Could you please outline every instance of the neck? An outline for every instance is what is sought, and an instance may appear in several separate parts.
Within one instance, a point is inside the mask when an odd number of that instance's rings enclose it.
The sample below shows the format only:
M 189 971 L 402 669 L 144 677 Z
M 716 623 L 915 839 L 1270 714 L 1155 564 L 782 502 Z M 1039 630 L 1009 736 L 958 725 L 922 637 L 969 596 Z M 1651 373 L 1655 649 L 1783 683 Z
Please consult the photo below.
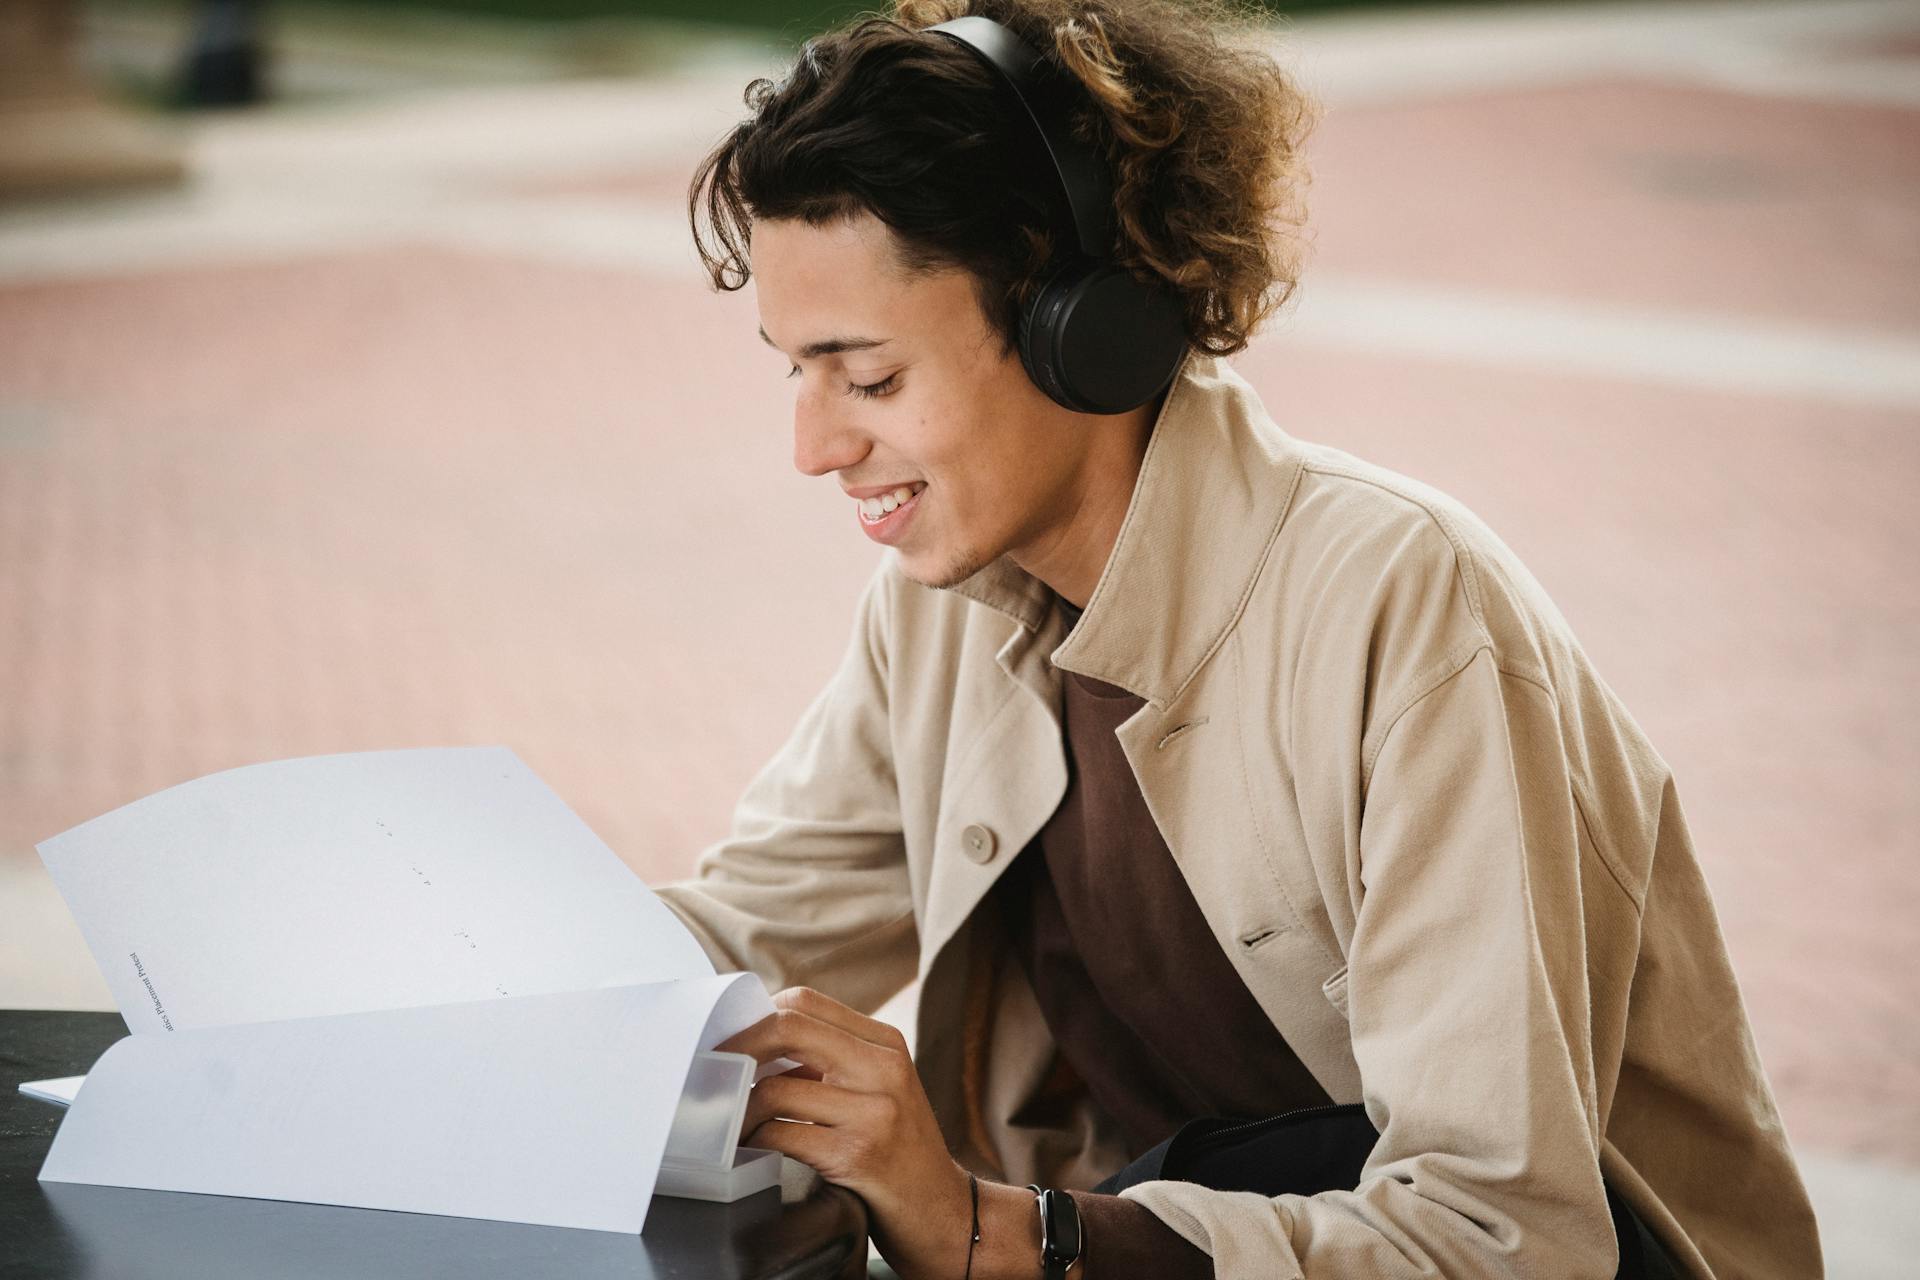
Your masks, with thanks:
M 1104 570 L 1128 509 L 1163 396 L 1123 415 L 1089 417 L 1068 426 L 1087 432 L 1088 447 L 1063 502 L 1054 508 L 1068 513 L 1030 547 L 1011 553 L 1012 560 L 1077 608 L 1085 608 Z

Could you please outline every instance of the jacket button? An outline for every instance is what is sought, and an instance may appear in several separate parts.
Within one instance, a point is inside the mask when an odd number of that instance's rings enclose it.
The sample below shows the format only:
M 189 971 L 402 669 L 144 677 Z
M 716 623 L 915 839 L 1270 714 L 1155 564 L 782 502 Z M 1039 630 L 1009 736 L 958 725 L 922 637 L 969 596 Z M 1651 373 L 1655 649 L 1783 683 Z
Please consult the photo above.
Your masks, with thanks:
M 971 824 L 965 828 L 962 834 L 962 843 L 968 857 L 977 863 L 985 864 L 994 857 L 996 846 L 996 837 L 990 829 L 980 824 Z

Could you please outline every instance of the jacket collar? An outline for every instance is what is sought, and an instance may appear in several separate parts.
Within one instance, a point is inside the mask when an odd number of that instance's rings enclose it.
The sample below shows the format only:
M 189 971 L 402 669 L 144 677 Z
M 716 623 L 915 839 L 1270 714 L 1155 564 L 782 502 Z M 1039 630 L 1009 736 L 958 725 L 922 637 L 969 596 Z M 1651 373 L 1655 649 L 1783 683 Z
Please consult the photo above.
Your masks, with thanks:
M 1052 664 L 1126 689 L 1163 709 L 1178 696 L 1235 624 L 1290 505 L 1304 459 L 1298 444 L 1271 421 L 1253 388 L 1220 358 L 1190 351 L 1161 406 L 1117 541 L 1078 625 L 1051 656 Z M 1008 616 L 1032 633 L 1039 633 L 1054 605 L 1051 589 L 1004 556 L 950 589 Z

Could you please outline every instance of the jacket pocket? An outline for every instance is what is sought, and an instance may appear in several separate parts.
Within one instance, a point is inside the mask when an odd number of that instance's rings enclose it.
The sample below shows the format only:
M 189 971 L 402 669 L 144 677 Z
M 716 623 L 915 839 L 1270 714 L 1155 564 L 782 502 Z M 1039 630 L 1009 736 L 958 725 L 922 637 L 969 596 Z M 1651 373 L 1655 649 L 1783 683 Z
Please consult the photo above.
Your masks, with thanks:
M 1348 997 L 1348 968 L 1344 966 L 1322 983 L 1322 991 L 1327 1000 L 1344 1018 L 1349 1016 Z

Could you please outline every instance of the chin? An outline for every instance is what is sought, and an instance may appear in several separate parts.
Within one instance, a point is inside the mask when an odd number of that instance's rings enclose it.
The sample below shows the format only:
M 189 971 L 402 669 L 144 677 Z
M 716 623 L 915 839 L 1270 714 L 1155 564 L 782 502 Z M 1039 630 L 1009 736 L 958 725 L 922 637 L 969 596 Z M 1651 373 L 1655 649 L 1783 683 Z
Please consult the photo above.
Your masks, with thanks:
M 992 562 L 994 556 L 982 552 L 967 551 L 958 553 L 931 554 L 924 552 L 913 554 L 899 553 L 897 562 L 902 575 L 919 584 L 934 589 L 949 589 L 964 581 Z

